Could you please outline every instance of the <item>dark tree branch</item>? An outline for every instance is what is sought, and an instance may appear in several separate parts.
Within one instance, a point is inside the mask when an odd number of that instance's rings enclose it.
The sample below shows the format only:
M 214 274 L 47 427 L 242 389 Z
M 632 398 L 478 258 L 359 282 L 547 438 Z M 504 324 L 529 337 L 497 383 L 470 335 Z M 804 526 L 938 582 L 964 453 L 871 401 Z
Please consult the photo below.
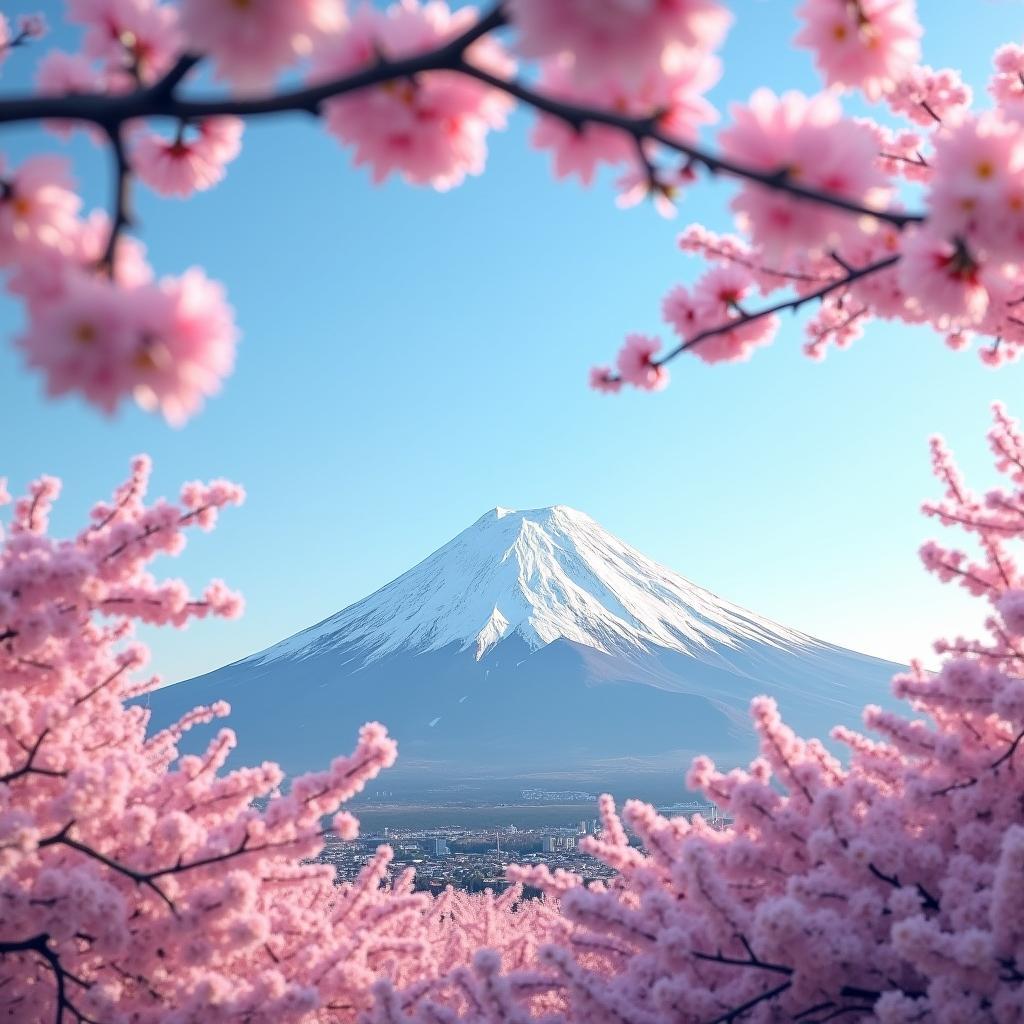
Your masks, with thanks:
M 197 858 L 191 861 L 179 861 L 170 866 L 149 871 L 140 871 L 130 867 L 71 837 L 70 832 L 75 823 L 71 821 L 58 832 L 40 841 L 38 847 L 63 846 L 99 862 L 109 869 L 152 891 L 167 905 L 174 915 L 178 915 L 177 906 L 156 883 L 157 879 L 229 861 L 246 854 L 261 853 L 289 848 L 307 836 L 265 843 L 259 846 L 249 846 L 249 836 L 244 837 L 238 846 L 225 852 Z M 323 837 L 331 833 L 331 829 L 321 829 L 317 834 Z
M 732 1009 L 708 1022 L 708 1024 L 731 1024 L 755 1007 L 763 1002 L 773 999 L 787 990 L 791 987 L 792 981 L 787 981 L 763 993 Z
M 862 216 L 871 216 L 900 228 L 924 220 L 923 215 L 868 207 L 834 193 L 801 185 L 784 170 L 767 172 L 737 163 L 727 158 L 709 153 L 693 145 L 667 135 L 660 127 L 658 115 L 636 117 L 618 114 L 612 111 L 562 102 L 546 96 L 515 80 L 505 80 L 461 59 L 455 69 L 505 92 L 534 108 L 558 118 L 578 129 L 590 123 L 616 128 L 632 136 L 639 141 L 650 140 L 687 157 L 693 164 L 701 164 L 711 173 L 723 173 L 759 184 L 765 187 Z
M 361 71 L 314 85 L 258 96 L 239 97 L 229 96 L 195 100 L 183 99 L 177 95 L 177 86 L 201 57 L 184 55 L 163 79 L 153 85 L 124 94 L 84 93 L 61 96 L 25 96 L 0 101 L 0 124 L 55 118 L 92 122 L 111 134 L 129 120 L 151 117 L 166 117 L 181 121 L 221 115 L 251 117 L 291 112 L 317 113 L 325 100 L 361 89 L 435 70 L 458 70 L 465 51 L 481 37 L 505 24 L 507 19 L 501 3 L 459 36 L 433 50 L 398 60 L 381 59 Z
M 132 216 L 130 208 L 131 176 L 131 169 L 124 146 L 124 130 L 119 126 L 113 130 L 107 130 L 115 163 L 114 190 L 110 218 L 111 222 L 109 238 L 99 264 L 110 278 L 114 279 L 117 243 L 124 230 L 132 224 Z
M 65 1011 L 71 1013 L 79 1024 L 99 1024 L 99 1022 L 88 1016 L 76 1007 L 67 995 L 67 984 L 69 980 L 87 991 L 92 985 L 68 971 L 62 964 L 58 955 L 49 945 L 50 936 L 44 932 L 25 940 L 5 942 L 0 941 L 0 957 L 25 953 L 34 953 L 41 957 L 54 976 L 55 988 L 55 1024 L 63 1024 Z
M 1022 730 L 1014 739 L 1005 752 L 995 761 L 990 765 L 991 769 L 996 769 L 1009 760 L 1015 753 L 1024 738 L 1024 730 Z
M 853 1004 L 832 1009 L 823 1016 L 803 1018 L 804 1024 L 826 1024 L 843 1016 L 854 1013 L 861 1014 L 871 1014 L 874 1008 L 872 1004 L 864 1005 Z
M 923 886 L 919 883 L 915 883 L 915 887 L 923 902 L 924 909 L 937 911 L 941 909 L 939 901 Z M 896 875 L 887 875 L 882 872 L 873 864 L 868 864 L 869 870 L 874 877 L 896 888 L 900 888 L 902 884 Z
M 125 662 L 94 687 L 73 701 L 73 707 L 77 707 L 89 700 L 102 689 L 114 681 L 130 667 L 129 663 Z
M 61 845 L 74 850 L 97 861 L 112 870 L 153 891 L 177 917 L 177 909 L 174 903 L 152 879 L 157 876 L 137 871 L 110 858 L 89 846 L 70 837 L 69 832 L 74 822 L 70 822 L 58 833 L 39 842 L 39 848 Z
M 990 770 L 996 770 L 1013 757 L 1020 745 L 1024 740 L 1024 729 L 1010 742 L 1006 751 L 989 765 Z M 975 776 L 963 781 L 949 785 L 937 791 L 933 795 L 941 796 L 960 789 L 970 788 L 980 780 Z
M 21 767 L 0 777 L 0 784 L 6 784 L 26 775 L 33 774 L 49 777 L 64 778 L 68 772 L 39 768 L 34 765 L 35 759 L 44 740 L 49 732 L 49 728 L 42 730 L 28 753 L 26 761 Z
M 173 97 L 179 85 L 193 68 L 199 63 L 202 58 L 195 54 L 186 53 L 181 55 L 165 76 L 153 85 L 151 91 L 155 95 L 169 98 Z
M 730 966 L 739 966 L 756 968 L 789 976 L 793 974 L 793 969 L 787 966 L 762 961 L 752 954 L 746 960 L 737 958 L 727 957 L 720 952 L 716 954 L 710 954 L 694 951 L 692 955 L 696 958 L 705 961 Z
M 728 332 L 740 326 L 786 310 L 798 311 L 805 304 L 822 299 L 832 292 L 847 286 L 855 281 L 878 273 L 895 265 L 900 259 L 900 255 L 892 255 L 878 261 L 854 269 L 814 291 L 785 301 L 781 301 L 765 308 L 749 313 L 718 326 L 706 329 L 687 339 L 658 359 L 652 361 L 654 365 L 662 365 L 708 338 Z

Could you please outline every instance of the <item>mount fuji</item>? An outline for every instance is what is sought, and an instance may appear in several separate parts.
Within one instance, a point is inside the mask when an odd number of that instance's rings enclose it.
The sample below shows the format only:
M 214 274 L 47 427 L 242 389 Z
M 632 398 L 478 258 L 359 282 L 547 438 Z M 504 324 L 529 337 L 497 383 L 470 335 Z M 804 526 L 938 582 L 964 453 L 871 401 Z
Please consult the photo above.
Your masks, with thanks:
M 887 703 L 889 679 L 900 667 L 819 641 L 729 603 L 643 555 L 579 511 L 559 506 L 523 511 L 495 508 L 419 564 L 368 597 L 255 655 L 149 695 L 154 727 L 165 725 L 193 706 L 225 698 L 232 706 L 231 725 L 239 735 L 238 760 L 276 759 L 291 773 L 318 767 L 349 746 L 361 722 L 383 720 L 400 744 L 399 765 L 386 776 L 393 793 L 441 792 L 459 787 L 499 790 L 530 786 L 595 788 L 667 780 L 674 793 L 691 756 L 704 751 L 727 765 L 748 759 L 757 750 L 746 712 L 751 696 L 766 692 L 776 697 L 787 720 L 803 733 L 824 736 L 836 721 L 856 725 L 865 702 Z

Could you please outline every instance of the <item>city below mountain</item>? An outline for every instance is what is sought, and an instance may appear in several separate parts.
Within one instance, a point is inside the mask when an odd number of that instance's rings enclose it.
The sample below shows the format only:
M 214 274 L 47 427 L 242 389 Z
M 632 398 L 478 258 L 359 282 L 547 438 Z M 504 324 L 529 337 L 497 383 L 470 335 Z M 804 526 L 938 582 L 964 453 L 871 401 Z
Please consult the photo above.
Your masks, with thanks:
M 326 765 L 334 755 L 350 750 L 359 724 L 372 719 L 384 722 L 399 742 L 399 764 L 378 782 L 393 799 L 445 802 L 458 796 L 516 800 L 525 792 L 607 789 L 661 800 L 682 794 L 682 776 L 695 753 L 707 753 L 726 766 L 746 762 L 757 750 L 746 709 L 753 695 L 775 695 L 787 720 L 801 733 L 825 738 L 833 723 L 856 725 L 865 702 L 888 703 L 888 681 L 898 666 L 813 639 L 731 604 L 644 556 L 579 511 L 559 506 L 526 512 L 495 508 L 412 569 L 368 597 L 256 655 L 149 695 L 154 727 L 166 725 L 191 707 L 224 698 L 233 706 L 229 724 L 238 732 L 237 764 L 276 760 L 291 774 Z

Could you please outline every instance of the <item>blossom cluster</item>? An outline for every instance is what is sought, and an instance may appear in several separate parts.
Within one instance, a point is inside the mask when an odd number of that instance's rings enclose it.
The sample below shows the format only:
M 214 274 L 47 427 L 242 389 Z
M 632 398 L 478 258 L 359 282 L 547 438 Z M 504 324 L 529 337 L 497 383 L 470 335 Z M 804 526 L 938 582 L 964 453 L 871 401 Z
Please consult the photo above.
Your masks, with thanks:
M 540 87 L 561 103 L 584 103 L 653 119 L 669 139 L 693 142 L 698 127 L 716 116 L 704 95 L 720 73 L 712 51 L 722 40 L 731 18 L 718 0 L 675 0 L 671 3 L 550 4 L 543 0 L 512 0 L 484 15 L 471 6 L 450 7 L 444 0 L 398 0 L 387 7 L 330 0 L 256 0 L 247 4 L 204 0 L 67 0 L 67 18 L 81 30 L 78 50 L 46 50 L 35 69 L 41 120 L 62 139 L 82 130 L 97 144 L 113 146 L 119 179 L 113 211 L 85 215 L 66 162 L 50 156 L 31 158 L 16 168 L 0 164 L 0 265 L 8 271 L 8 289 L 25 302 L 28 323 L 16 341 L 30 366 L 43 373 L 50 396 L 75 391 L 109 414 L 129 398 L 180 425 L 232 372 L 238 333 L 222 289 L 196 269 L 157 281 L 132 230 L 128 190 L 133 179 L 162 196 L 184 199 L 221 182 L 242 148 L 243 115 L 264 104 L 319 113 L 325 127 L 379 183 L 393 174 L 412 184 L 446 190 L 484 170 L 489 133 L 504 127 L 514 103 L 517 62 L 534 60 Z M 640 160 L 627 133 L 595 122 L 571 126 L 554 114 L 539 119 L 533 142 L 552 153 L 557 175 L 575 174 L 589 182 L 602 164 L 618 168 L 624 205 L 652 193 L 666 207 L 689 175 L 673 169 L 657 172 Z M 0 20 L 0 58 L 44 34 L 43 20 L 29 15 L 13 26 Z M 196 79 L 198 67 L 226 88 L 227 98 L 190 106 L 179 90 Z M 73 102 L 80 96 L 94 101 L 85 115 Z M 511 24 L 511 40 L 493 31 Z
M 53 395 L 75 390 L 109 413 L 129 397 L 181 424 L 231 373 L 238 333 L 222 290 L 195 270 L 156 282 L 132 229 L 127 188 L 134 179 L 164 197 L 185 198 L 220 183 L 242 149 L 243 119 L 287 109 L 312 113 L 377 183 L 396 175 L 409 184 L 447 191 L 486 169 L 490 134 L 505 127 L 516 101 L 537 111 L 531 143 L 551 155 L 554 176 L 590 183 L 610 171 L 623 207 L 647 198 L 668 215 L 703 171 L 725 174 L 735 183 L 732 206 L 742 259 L 692 247 L 699 225 L 684 235 L 684 244 L 712 264 L 701 280 L 674 288 L 664 302 L 665 319 L 679 337 L 667 351 L 648 333 L 631 333 L 613 365 L 594 368 L 590 381 L 599 390 L 664 388 L 668 361 L 686 350 L 709 362 L 744 359 L 778 332 L 777 310 L 819 303 L 806 328 L 809 355 L 849 345 L 874 318 L 927 326 L 959 350 L 982 338 L 981 359 L 993 366 L 1018 357 L 1024 342 L 1018 250 L 1024 237 L 1024 49 L 1012 42 L 996 51 L 987 109 L 979 109 L 958 71 L 924 65 L 915 0 L 801 0 L 796 45 L 811 50 L 825 90 L 815 95 L 757 89 L 749 99 L 718 112 L 707 96 L 721 74 L 719 49 L 734 18 L 719 0 L 503 1 L 486 11 L 438 0 L 396 0 L 387 6 L 329 0 L 211 0 L 68 0 L 68 17 L 82 29 L 78 51 L 49 50 L 37 65 L 38 117 L 61 137 L 79 129 L 114 151 L 119 183 L 113 211 L 84 216 L 66 164 L 40 156 L 0 173 L 0 260 L 30 315 L 18 343 Z M 45 26 L 33 16 L 0 28 L 0 56 L 38 38 Z M 842 93 L 856 89 L 885 112 L 876 119 L 851 117 L 842 110 Z M 212 99 L 192 94 L 204 71 L 224 88 Z M 737 300 L 755 287 L 771 304 Z M 703 141 L 717 123 L 715 147 Z
M 618 871 L 611 883 L 587 883 L 576 874 L 539 865 L 509 869 L 510 878 L 541 888 L 559 905 L 569 933 L 538 950 L 536 966 L 495 979 L 493 988 L 509 1001 L 504 1015 L 464 1014 L 465 1021 L 528 1019 L 516 986 L 558 985 L 568 1005 L 556 1020 L 600 1024 L 699 1024 L 714 1021 L 854 1021 L 1019 1024 L 1024 1018 L 1024 811 L 1020 796 L 1024 757 L 1024 568 L 1012 548 L 1024 538 L 1024 431 L 997 405 L 988 440 L 1006 485 L 979 496 L 968 489 L 940 438 L 932 442 L 933 466 L 946 494 L 924 510 L 944 525 L 964 529 L 977 541 L 974 555 L 930 541 L 920 550 L 924 565 L 944 581 L 959 583 L 990 606 L 986 640 L 958 638 L 935 645 L 943 660 L 937 673 L 915 666 L 893 680 L 894 694 L 909 704 L 909 717 L 871 705 L 863 713 L 870 736 L 837 726 L 831 739 L 846 750 L 842 760 L 819 739 L 801 739 L 783 723 L 773 700 L 759 696 L 751 705 L 761 753 L 746 769 L 720 770 L 707 756 L 694 759 L 686 785 L 717 805 L 733 823 L 724 830 L 701 818 L 666 818 L 645 802 L 627 801 L 619 815 L 610 796 L 601 797 L 602 832 L 584 840 L 586 851 Z M 432 1017 L 395 1013 L 388 1024 L 408 1024 Z
M 931 327 L 953 349 L 965 349 L 977 338 L 980 359 L 992 367 L 1017 358 L 1024 349 L 1024 279 L 1019 256 L 1024 238 L 1024 49 L 1012 43 L 997 50 L 989 93 L 991 109 L 974 110 L 972 93 L 954 69 L 935 70 L 919 62 L 921 29 L 911 0 L 805 0 L 797 12 L 803 24 L 795 42 L 811 50 L 829 91 L 813 96 L 757 90 L 746 103 L 734 104 L 717 140 L 730 168 L 761 172 L 761 178 L 743 174 L 732 202 L 738 236 L 719 236 L 694 223 L 680 236 L 680 247 L 717 267 L 750 274 L 771 304 L 745 305 L 737 328 L 735 310 L 714 323 L 696 315 L 705 280 L 669 291 L 663 306 L 664 319 L 679 336 L 676 346 L 654 366 L 685 350 L 710 362 L 747 359 L 753 347 L 770 339 L 777 309 L 820 303 L 806 323 L 806 354 L 821 359 L 829 346 L 848 347 L 875 318 Z M 627 384 L 648 389 L 663 382 L 637 371 L 631 335 L 621 350 L 616 367 L 596 367 L 591 385 L 606 392 Z M 890 122 L 844 116 L 838 94 L 851 88 L 888 107 Z M 737 342 L 739 330 L 755 329 L 751 344 Z M 923 212 L 911 213 L 904 207 L 915 194 Z
M 354 752 L 286 784 L 277 764 L 225 768 L 236 741 L 230 728 L 216 732 L 203 755 L 178 755 L 181 735 L 229 713 L 224 702 L 196 709 L 165 730 L 151 731 L 143 697 L 159 680 L 138 676 L 148 652 L 131 638 L 134 624 L 182 626 L 201 616 L 237 616 L 242 600 L 218 580 L 196 595 L 180 580 L 157 580 L 146 568 L 155 557 L 180 552 L 188 528 L 211 529 L 221 509 L 242 501 L 242 489 L 226 481 L 186 484 L 177 502 L 145 503 L 149 461 L 140 457 L 111 501 L 95 505 L 87 527 L 67 541 L 47 536 L 48 517 L 60 484 L 42 477 L 14 505 L 7 534 L 0 542 L 0 1016 L 17 1021 L 203 1022 L 351 1021 L 378 1003 L 377 987 L 446 984 L 443 1000 L 460 1011 L 494 972 L 524 969 L 532 961 L 536 943 L 559 935 L 559 922 L 545 903 L 522 904 L 519 888 L 501 896 L 413 893 L 411 873 L 391 872 L 391 849 L 382 846 L 354 882 L 335 887 L 333 866 L 313 862 L 329 829 L 346 840 L 357 835 L 358 821 L 339 807 L 396 758 L 396 745 L 379 723 L 364 725 Z

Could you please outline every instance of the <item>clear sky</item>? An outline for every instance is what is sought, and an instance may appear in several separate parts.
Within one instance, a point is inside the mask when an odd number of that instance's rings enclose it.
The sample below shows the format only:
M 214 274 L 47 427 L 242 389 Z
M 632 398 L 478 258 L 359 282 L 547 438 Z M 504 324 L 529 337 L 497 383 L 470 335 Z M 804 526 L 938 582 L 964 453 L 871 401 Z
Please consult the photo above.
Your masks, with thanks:
M 522 112 L 493 140 L 487 173 L 446 195 L 393 183 L 375 189 L 332 139 L 302 116 L 249 124 L 243 154 L 218 189 L 183 204 L 138 194 L 143 235 L 159 273 L 179 272 L 195 262 L 226 283 L 244 334 L 237 371 L 203 413 L 178 432 L 133 409 L 109 421 L 74 400 L 49 403 L 8 342 L 0 346 L 0 469 L 17 487 L 42 470 L 65 478 L 65 496 L 54 524 L 67 531 L 124 475 L 131 454 L 147 450 L 156 461 L 155 492 L 175 492 L 181 480 L 225 475 L 247 486 L 249 501 L 162 570 L 198 585 L 218 575 L 247 595 L 244 620 L 195 624 L 184 634 L 154 633 L 155 668 L 171 679 L 189 676 L 258 650 L 356 600 L 392 579 L 494 506 L 574 505 L 649 555 L 732 600 L 823 639 L 894 659 L 929 655 L 931 638 L 976 622 L 974 603 L 924 575 L 915 549 L 937 529 L 918 515 L 920 500 L 938 493 L 929 475 L 927 436 L 945 433 L 981 487 L 993 481 L 983 437 L 990 399 L 1002 398 L 1024 416 L 1024 366 L 990 371 L 927 332 L 876 324 L 853 349 L 816 364 L 802 356 L 799 320 L 789 319 L 776 343 L 747 364 L 707 367 L 692 358 L 673 365 L 673 386 L 658 395 L 597 396 L 584 386 L 589 364 L 610 359 L 627 330 L 660 331 L 659 304 L 666 287 L 697 274 L 698 265 L 675 249 L 675 234 L 692 219 L 725 229 L 728 185 L 694 187 L 674 223 L 648 209 L 619 211 L 607 182 L 591 190 L 553 181 L 546 157 L 527 146 L 530 116 Z M 721 109 L 757 87 L 816 89 L 809 56 L 789 46 L 794 31 L 789 0 L 737 0 L 723 79 L 711 96 Z M 1024 6 L 1017 0 L 919 0 L 929 64 L 962 66 L 975 89 L 983 89 L 995 45 L 1024 35 Z M 80 140 L 69 148 L 90 204 L 108 195 L 107 154 Z M 33 148 L 61 149 L 62 143 L 34 129 L 5 129 L 0 148 L 16 160 Z M 21 50 L 8 61 L 2 81 L 8 90 L 24 84 L 33 55 Z M 0 298 L 0 336 L 13 337 L 22 319 L 16 303 Z M 60 22 L 59 4 L 43 4 L 52 23 Z

